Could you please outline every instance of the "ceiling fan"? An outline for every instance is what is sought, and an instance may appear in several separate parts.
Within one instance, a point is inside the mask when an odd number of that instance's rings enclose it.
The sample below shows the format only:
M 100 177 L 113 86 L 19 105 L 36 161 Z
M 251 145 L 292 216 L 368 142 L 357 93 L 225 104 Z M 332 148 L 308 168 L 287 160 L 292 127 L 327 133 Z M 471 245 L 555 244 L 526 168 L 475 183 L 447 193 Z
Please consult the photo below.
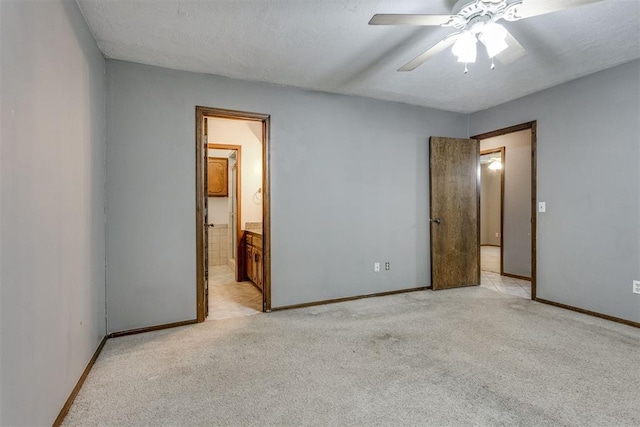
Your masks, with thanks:
M 432 47 L 403 66 L 397 71 L 412 71 L 430 58 L 451 46 L 453 54 L 457 56 L 458 61 L 465 64 L 465 74 L 468 70 L 466 64 L 475 62 L 476 58 L 478 40 L 486 47 L 487 53 L 492 61 L 491 70 L 495 67 L 493 59 L 496 58 L 503 64 L 513 63 L 527 52 L 514 37 L 498 21 L 513 21 L 554 12 L 603 0 L 460 0 L 453 6 L 451 15 L 405 14 L 375 14 L 369 22 L 369 25 L 404 25 L 453 27 L 459 31 L 449 35 Z

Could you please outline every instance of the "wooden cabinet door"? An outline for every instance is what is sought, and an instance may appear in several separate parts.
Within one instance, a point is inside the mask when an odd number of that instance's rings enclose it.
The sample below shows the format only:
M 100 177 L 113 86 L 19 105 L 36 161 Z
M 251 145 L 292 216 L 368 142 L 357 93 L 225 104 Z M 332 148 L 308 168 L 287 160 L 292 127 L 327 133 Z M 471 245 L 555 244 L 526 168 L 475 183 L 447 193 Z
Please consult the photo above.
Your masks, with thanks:
M 247 278 L 252 281 L 255 281 L 254 276 L 254 267 L 253 248 L 250 246 L 246 246 L 246 264 Z
M 255 259 L 256 261 L 254 270 L 255 272 L 256 280 L 256 284 L 262 291 L 263 287 L 263 263 L 262 250 L 256 249 L 255 252 Z
M 224 158 L 208 157 L 207 178 L 207 184 L 208 196 L 215 197 L 228 197 L 228 159 Z

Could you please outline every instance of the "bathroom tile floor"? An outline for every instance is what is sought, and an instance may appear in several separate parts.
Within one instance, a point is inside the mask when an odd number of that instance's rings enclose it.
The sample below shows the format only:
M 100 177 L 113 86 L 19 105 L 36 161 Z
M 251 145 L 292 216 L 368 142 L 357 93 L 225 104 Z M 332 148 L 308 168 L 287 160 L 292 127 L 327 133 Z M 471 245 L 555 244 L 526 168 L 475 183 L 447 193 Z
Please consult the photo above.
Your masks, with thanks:
M 250 281 L 240 282 L 235 282 L 234 273 L 227 265 L 209 266 L 209 315 L 206 320 L 216 320 L 232 318 L 257 314 L 261 313 L 262 303 L 262 294 Z
M 491 290 L 506 293 L 512 295 L 529 299 L 531 298 L 531 282 L 527 281 L 500 275 L 501 274 L 483 270 L 481 273 L 481 286 Z

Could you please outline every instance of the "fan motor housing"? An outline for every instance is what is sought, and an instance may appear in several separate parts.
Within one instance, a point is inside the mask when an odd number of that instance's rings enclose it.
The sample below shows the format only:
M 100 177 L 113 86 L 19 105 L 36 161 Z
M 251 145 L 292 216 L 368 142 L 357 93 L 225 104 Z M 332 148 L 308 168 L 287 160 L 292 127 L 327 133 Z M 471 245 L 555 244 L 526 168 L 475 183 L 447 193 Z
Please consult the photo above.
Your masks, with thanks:
M 507 20 L 515 20 L 514 10 L 516 5 L 521 4 L 520 0 L 515 1 L 503 0 L 460 0 L 453 6 L 452 13 L 455 17 L 445 26 L 451 26 L 461 30 L 469 30 L 475 32 L 480 31 L 481 27 L 489 21 L 496 21 L 503 18 L 513 18 Z

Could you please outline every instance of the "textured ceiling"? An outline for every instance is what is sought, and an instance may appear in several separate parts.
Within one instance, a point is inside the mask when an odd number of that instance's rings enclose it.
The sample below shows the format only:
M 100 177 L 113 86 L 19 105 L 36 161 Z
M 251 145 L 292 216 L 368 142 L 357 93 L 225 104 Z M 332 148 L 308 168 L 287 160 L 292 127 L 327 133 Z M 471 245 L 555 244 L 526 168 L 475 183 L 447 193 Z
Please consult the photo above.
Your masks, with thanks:
M 100 48 L 106 57 L 177 69 L 221 75 L 240 79 L 262 81 L 322 91 L 365 96 L 460 112 L 475 112 L 640 57 L 640 0 L 609 0 L 555 13 L 504 24 L 529 53 L 511 65 L 496 64 L 496 70 L 490 71 L 490 59 L 479 49 L 478 62 L 469 65 L 469 74 L 463 74 L 463 68 L 448 49 L 412 72 L 396 72 L 398 68 L 452 32 L 452 28 L 369 26 L 368 21 L 374 13 L 413 13 L 448 14 L 454 1 L 446 0 L 314 0 L 77 0 Z

